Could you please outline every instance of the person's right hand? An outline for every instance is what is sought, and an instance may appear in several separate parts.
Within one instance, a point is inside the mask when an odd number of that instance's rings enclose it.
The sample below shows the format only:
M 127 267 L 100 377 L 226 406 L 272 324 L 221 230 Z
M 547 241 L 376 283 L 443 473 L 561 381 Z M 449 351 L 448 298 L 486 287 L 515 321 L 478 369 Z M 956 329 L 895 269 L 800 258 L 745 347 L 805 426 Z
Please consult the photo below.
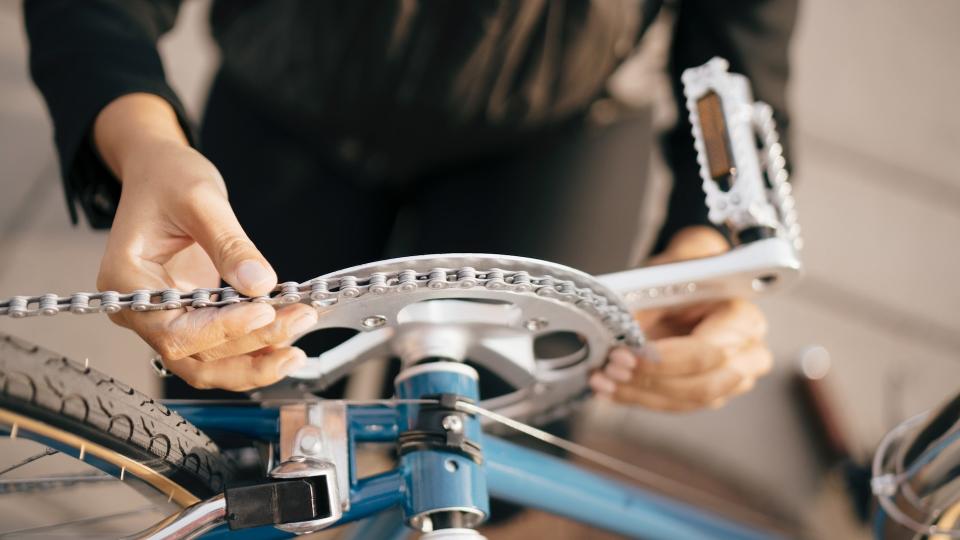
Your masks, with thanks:
M 122 181 L 122 193 L 96 283 L 99 290 L 130 292 L 134 290 L 175 288 L 182 291 L 219 286 L 221 278 L 245 296 L 267 295 L 278 283 L 275 272 L 243 231 L 228 201 L 224 182 L 214 165 L 188 145 L 171 106 L 163 99 L 149 94 L 131 94 L 113 101 L 99 113 L 94 126 L 94 140 L 103 160 Z M 272 384 L 304 363 L 305 352 L 288 344 L 316 323 L 318 313 L 308 305 L 296 304 L 279 309 L 260 303 L 243 303 L 220 308 L 150 312 L 121 312 L 111 316 L 113 321 L 136 332 L 162 356 L 166 367 L 194 387 L 240 391 Z

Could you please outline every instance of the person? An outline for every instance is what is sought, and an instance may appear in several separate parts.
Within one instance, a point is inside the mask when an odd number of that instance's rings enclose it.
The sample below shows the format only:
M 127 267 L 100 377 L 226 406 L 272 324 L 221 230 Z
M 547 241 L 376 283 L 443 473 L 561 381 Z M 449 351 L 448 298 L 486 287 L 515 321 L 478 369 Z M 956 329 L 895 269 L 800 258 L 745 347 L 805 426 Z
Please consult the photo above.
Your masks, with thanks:
M 52 115 L 65 192 L 74 223 L 78 204 L 94 228 L 111 228 L 96 285 L 103 290 L 215 287 L 222 280 L 246 295 L 264 295 L 276 285 L 278 273 L 298 279 L 382 258 L 396 223 L 410 221 L 409 252 L 486 252 L 515 254 L 565 262 L 568 257 L 552 230 L 572 213 L 572 200 L 585 183 L 605 181 L 582 171 L 569 159 L 589 136 L 586 119 L 591 105 L 604 95 L 607 80 L 639 42 L 662 5 L 661 0 L 475 1 L 254 0 L 213 2 L 209 19 L 223 58 L 211 90 L 199 135 L 192 133 L 179 99 L 166 82 L 155 42 L 175 24 L 177 0 L 26 0 L 23 11 L 30 45 L 30 71 Z M 639 357 L 625 348 L 611 351 L 608 364 L 590 378 L 594 391 L 617 401 L 675 412 L 717 406 L 749 389 L 772 366 L 763 313 L 747 300 L 733 300 L 637 314 L 660 358 Z M 167 367 L 195 388 L 245 390 L 272 384 L 304 362 L 305 352 L 287 342 L 316 323 L 316 311 L 302 304 L 276 309 L 256 303 L 181 312 L 112 315 L 113 321 L 136 332 L 162 356 Z M 796 0 L 681 0 L 677 5 L 669 68 L 677 98 L 681 100 L 679 73 L 719 55 L 751 79 L 757 98 L 772 104 L 779 125 L 786 131 L 787 46 L 796 14 Z M 653 263 L 717 254 L 729 248 L 724 233 L 708 223 L 688 122 L 684 114 L 664 139 L 675 181 Z

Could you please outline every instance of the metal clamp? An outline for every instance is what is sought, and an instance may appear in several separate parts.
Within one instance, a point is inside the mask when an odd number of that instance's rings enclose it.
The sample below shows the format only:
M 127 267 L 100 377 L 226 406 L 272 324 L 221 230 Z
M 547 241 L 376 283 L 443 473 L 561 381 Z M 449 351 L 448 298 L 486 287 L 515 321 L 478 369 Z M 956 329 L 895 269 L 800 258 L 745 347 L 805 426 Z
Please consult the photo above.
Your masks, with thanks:
M 401 433 L 398 438 L 398 453 L 402 455 L 415 451 L 431 449 L 453 451 L 465 456 L 479 465 L 483 465 L 483 454 L 480 444 L 466 437 L 464 427 L 466 418 L 470 416 L 457 407 L 459 402 L 473 403 L 472 400 L 453 394 L 424 395 L 423 399 L 438 399 L 437 403 L 421 405 L 415 428 Z
M 348 472 L 350 469 L 346 406 L 345 402 L 337 400 L 324 400 L 315 402 L 284 405 L 280 408 L 280 460 L 282 464 L 301 456 L 315 462 L 323 462 L 331 465 L 336 486 L 338 508 L 343 512 L 350 509 Z

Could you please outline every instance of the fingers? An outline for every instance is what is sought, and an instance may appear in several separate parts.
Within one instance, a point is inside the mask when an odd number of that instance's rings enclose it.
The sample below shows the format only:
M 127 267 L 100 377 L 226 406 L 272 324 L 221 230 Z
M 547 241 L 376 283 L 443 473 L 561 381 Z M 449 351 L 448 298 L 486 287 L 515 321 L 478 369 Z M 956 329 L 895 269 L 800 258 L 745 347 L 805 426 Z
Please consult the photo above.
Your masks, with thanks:
M 639 394 L 656 394 L 682 404 L 694 404 L 700 407 L 715 406 L 752 388 L 758 378 L 768 373 L 772 365 L 772 354 L 766 346 L 760 343 L 755 343 L 739 351 L 730 354 L 722 366 L 696 375 L 676 377 L 645 378 L 645 375 L 639 375 L 635 384 L 627 385 L 630 390 L 624 393 L 625 397 L 635 397 Z
M 98 279 L 98 289 L 124 291 L 147 289 L 217 287 L 221 277 L 244 295 L 257 296 L 268 294 L 277 284 L 276 274 L 241 227 L 228 202 L 224 183 L 215 167 L 199 153 L 183 144 L 153 141 L 133 149 L 123 165 L 123 191 Z M 293 358 L 302 358 L 302 351 L 288 347 L 263 347 L 288 338 L 295 325 L 285 318 L 283 324 L 257 333 L 276 319 L 276 310 L 269 305 L 251 303 L 219 308 L 147 313 L 117 313 L 110 318 L 132 329 L 160 353 L 170 368 L 196 386 L 241 389 L 273 383 Z M 193 355 L 221 347 L 215 361 L 203 362 Z M 232 350 L 223 346 L 234 342 Z
M 136 332 L 167 361 L 184 358 L 244 337 L 274 321 L 277 311 L 269 305 L 257 303 L 243 303 L 220 308 L 206 308 L 189 311 L 171 311 L 140 313 L 125 311 L 110 316 L 115 322 Z M 102 290 L 131 291 L 137 289 L 160 289 L 171 287 L 215 286 L 219 280 L 210 272 L 212 263 L 208 259 L 202 264 L 206 256 L 197 247 L 189 247 L 168 258 L 164 264 L 136 257 L 124 248 L 119 249 L 114 256 L 105 256 L 98 279 L 98 287 Z M 249 352 L 272 343 L 264 343 L 258 346 L 249 346 L 225 356 Z M 183 270 L 180 265 L 187 265 L 187 270 Z
M 254 353 L 234 356 L 206 362 L 190 357 L 165 362 L 166 367 L 192 386 L 201 389 L 217 388 L 234 391 L 244 391 L 274 384 L 304 364 L 306 354 L 301 349 L 294 347 L 268 348 Z
M 651 342 L 640 352 L 635 370 L 639 373 L 650 375 L 673 376 L 682 376 L 696 374 L 710 370 L 722 364 L 725 360 L 725 353 L 724 349 L 704 339 L 692 336 L 668 337 Z M 617 356 L 633 355 L 631 351 L 625 348 L 617 348 L 611 354 L 611 359 Z
M 766 319 L 759 307 L 749 302 L 742 300 L 733 300 L 716 304 L 715 309 L 705 315 L 692 331 L 691 334 L 704 339 L 718 346 L 737 347 L 747 342 L 763 338 L 766 334 L 768 327 Z
M 719 407 L 731 398 L 747 392 L 754 386 L 757 379 L 770 371 L 773 360 L 772 354 L 763 342 L 753 341 L 739 349 L 721 349 L 699 338 L 691 336 L 683 338 L 670 338 L 675 345 L 662 346 L 664 339 L 657 342 L 659 362 L 651 363 L 646 357 L 638 357 L 625 347 L 611 351 L 608 364 L 590 377 L 590 385 L 597 394 L 624 403 L 634 404 L 657 410 L 670 411 L 686 411 L 709 407 Z M 687 353 L 699 350 L 712 351 L 713 359 L 705 361 Z
M 662 397 L 681 403 L 692 403 L 702 407 L 718 399 L 729 395 L 745 378 L 744 372 L 728 365 L 694 375 L 674 377 L 652 377 L 648 375 L 639 375 L 633 380 L 636 384 L 622 385 L 629 390 L 628 394 L 656 394 Z
M 134 313 L 125 317 L 125 324 L 134 330 L 146 341 L 167 361 L 184 358 L 245 336 L 271 323 L 276 315 L 275 309 L 268 305 L 256 303 L 245 303 L 219 308 L 204 308 L 186 312 L 152 313 Z
M 704 408 L 704 406 L 698 403 L 686 402 L 657 394 L 648 392 L 638 391 L 629 387 L 620 388 L 613 397 L 617 401 L 639 405 L 652 410 L 671 412 L 690 412 Z
M 194 189 L 191 196 L 185 198 L 185 207 L 179 218 L 181 227 L 206 251 L 224 280 L 243 294 L 257 296 L 268 294 L 277 284 L 277 276 L 272 268 L 243 230 L 224 194 L 210 186 L 205 185 Z
M 728 363 L 727 368 L 738 371 L 743 377 L 744 381 L 755 380 L 768 374 L 773 366 L 773 354 L 764 342 L 755 342 L 742 349 L 732 356 Z
M 665 337 L 651 336 L 654 340 L 640 353 L 640 361 L 636 368 L 639 372 L 671 376 L 688 375 L 708 370 L 724 362 L 725 349 L 738 349 L 763 338 L 767 330 L 767 323 L 762 311 L 755 305 L 740 299 L 687 307 L 691 318 L 695 317 L 699 320 L 688 333 L 681 335 L 671 333 Z M 612 350 L 611 359 L 627 357 L 631 353 L 627 348 Z M 686 314 L 679 313 L 674 316 L 686 317 Z
M 637 391 L 629 387 L 616 388 L 615 383 L 605 379 L 600 373 L 596 373 L 591 376 L 590 385 L 599 396 L 606 398 L 633 405 L 638 405 L 652 410 L 672 412 L 687 412 L 702 408 L 699 404 L 691 403 L 685 403 L 653 393 Z M 610 388 L 609 392 L 599 390 L 599 388 Z
M 199 360 L 209 361 L 221 358 L 243 354 L 262 349 L 265 347 L 291 343 L 298 337 L 310 330 L 316 325 L 318 318 L 317 310 L 304 304 L 293 304 L 285 307 L 277 311 L 275 319 L 270 323 L 236 339 L 197 353 L 191 356 Z

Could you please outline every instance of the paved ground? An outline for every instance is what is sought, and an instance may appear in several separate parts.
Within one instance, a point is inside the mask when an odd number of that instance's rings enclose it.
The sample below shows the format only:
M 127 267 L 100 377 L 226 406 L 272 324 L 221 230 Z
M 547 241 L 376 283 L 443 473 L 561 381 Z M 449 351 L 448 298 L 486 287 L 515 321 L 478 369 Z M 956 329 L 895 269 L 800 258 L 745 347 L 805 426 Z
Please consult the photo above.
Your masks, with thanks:
M 778 358 L 777 370 L 752 393 L 721 410 L 674 417 L 612 406 L 593 406 L 587 435 L 617 431 L 637 452 L 664 451 L 758 492 L 805 523 L 811 538 L 837 538 L 845 513 L 835 485 L 818 466 L 788 389 L 798 351 L 814 343 L 830 350 L 834 368 L 828 380 L 857 453 L 866 455 L 895 420 L 932 405 L 956 390 L 960 367 L 960 290 L 955 281 L 960 255 L 956 247 L 960 224 L 960 112 L 952 105 L 960 71 L 948 56 L 960 46 L 954 24 L 960 17 L 960 5 L 950 0 L 928 0 L 919 10 L 915 4 L 876 0 L 804 1 L 800 27 L 793 51 L 795 62 L 792 101 L 796 123 L 796 164 L 801 216 L 806 231 L 808 278 L 793 292 L 762 302 L 771 320 L 772 342 Z M 0 190 L 0 296 L 32 291 L 91 289 L 105 236 L 68 225 L 50 141 L 51 134 L 42 103 L 28 81 L 18 1 L 0 0 L 0 163 L 3 181 Z M 41 321 L 0 321 L 0 329 L 83 358 L 148 392 L 158 389 L 146 366 L 147 352 L 134 336 L 95 317 L 60 317 Z M 181 15 L 183 24 L 161 44 L 171 76 L 193 113 L 199 112 L 206 74 L 214 63 L 203 28 L 204 3 L 189 2 Z

